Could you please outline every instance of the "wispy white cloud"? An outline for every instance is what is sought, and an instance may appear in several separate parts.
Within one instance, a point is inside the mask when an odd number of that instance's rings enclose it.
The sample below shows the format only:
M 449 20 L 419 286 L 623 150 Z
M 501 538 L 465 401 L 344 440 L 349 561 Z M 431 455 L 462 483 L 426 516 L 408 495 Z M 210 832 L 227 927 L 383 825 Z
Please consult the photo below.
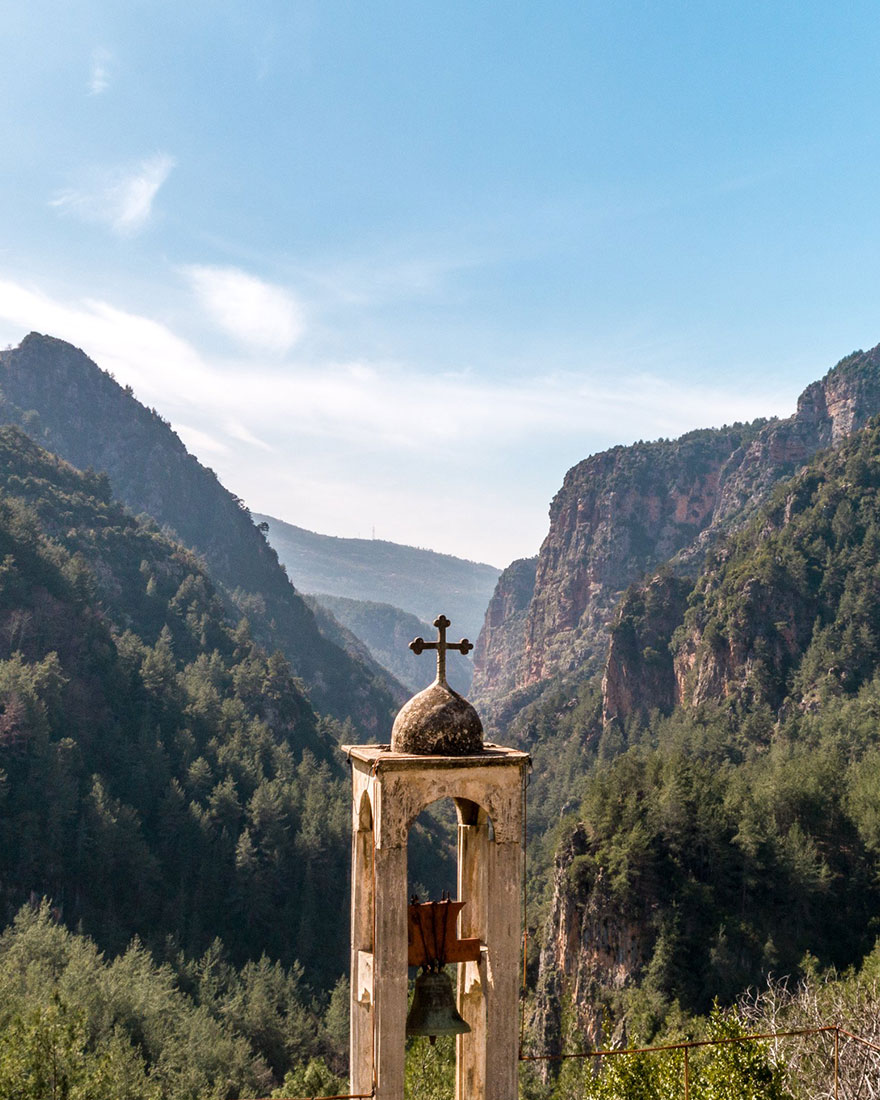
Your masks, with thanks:
M 259 437 L 239 422 L 231 420 L 226 423 L 226 430 L 229 436 L 235 439 L 268 452 L 275 452 L 276 448 Z
M 201 455 L 207 454 L 216 455 L 224 455 L 229 453 L 229 447 L 209 433 L 179 421 L 175 423 L 174 428 L 186 446 L 194 453 Z
M 386 537 L 504 563 L 512 557 L 535 552 L 545 531 L 546 506 L 569 464 L 614 443 L 679 434 L 695 427 L 794 411 L 795 391 L 784 392 L 769 379 L 763 392 L 712 386 L 622 370 L 545 373 L 493 381 L 465 373 L 435 374 L 403 364 L 346 362 L 295 363 L 258 355 L 209 363 L 199 350 L 162 323 L 98 300 L 61 301 L 17 282 L 0 278 L 0 339 L 17 339 L 33 328 L 76 344 L 170 420 L 193 451 L 213 466 L 222 480 L 254 508 L 327 533 L 352 534 L 378 524 Z
M 290 350 L 302 335 L 304 328 L 303 310 L 297 298 L 288 290 L 260 279 L 238 268 L 192 265 L 182 268 L 199 303 L 212 320 L 246 347 L 258 352 L 282 354 Z
M 115 57 L 113 53 L 104 47 L 97 47 L 92 51 L 88 87 L 89 94 L 95 96 L 100 95 L 109 89 L 115 69 Z
M 88 298 L 75 301 L 60 301 L 31 286 L 0 278 L 0 317 L 22 334 L 34 330 L 62 338 L 82 348 L 105 369 L 114 373 L 120 382 L 132 385 L 141 400 L 148 404 L 156 404 L 164 393 L 172 402 L 178 400 L 181 393 L 194 392 L 199 387 L 209 387 L 215 379 L 192 346 L 155 320 L 119 309 L 107 303 Z
M 145 228 L 151 218 L 156 195 L 168 178 L 176 163 L 174 158 L 166 153 L 159 153 L 124 168 L 105 169 L 93 171 L 83 185 L 66 189 L 56 194 L 50 201 L 50 205 L 63 213 L 71 214 L 85 221 L 106 225 L 116 234 L 123 237 L 134 236 Z
M 214 439 L 237 440 L 260 449 L 276 449 L 286 435 L 380 445 L 400 453 L 422 451 L 426 444 L 478 442 L 482 448 L 517 447 L 525 437 L 540 449 L 541 440 L 567 435 L 584 441 L 584 455 L 591 439 L 612 436 L 618 441 L 678 434 L 695 427 L 793 410 L 795 394 L 769 388 L 761 393 L 666 379 L 647 373 L 550 372 L 512 379 L 488 380 L 472 374 L 423 372 L 404 364 L 348 362 L 279 363 L 255 357 L 209 363 L 194 346 L 160 322 L 90 298 L 65 303 L 17 282 L 0 279 L 0 318 L 25 330 L 33 328 L 56 335 L 84 347 L 100 364 L 134 386 L 143 401 L 199 410 L 211 419 Z M 204 430 L 205 420 L 186 415 L 183 419 Z

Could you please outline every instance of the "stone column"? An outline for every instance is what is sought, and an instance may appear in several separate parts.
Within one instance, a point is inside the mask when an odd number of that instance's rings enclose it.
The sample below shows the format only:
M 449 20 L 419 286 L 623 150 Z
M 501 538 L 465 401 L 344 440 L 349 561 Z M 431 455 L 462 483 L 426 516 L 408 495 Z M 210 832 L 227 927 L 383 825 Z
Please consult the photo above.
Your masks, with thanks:
M 350 1002 L 350 1079 L 351 1091 L 356 1094 L 369 1094 L 372 1086 L 373 1051 L 373 823 L 368 792 L 356 781 L 354 803 L 352 849 L 352 876 Z
M 518 1091 L 519 1013 L 518 991 L 522 860 L 520 840 L 503 842 L 497 839 L 491 846 L 489 869 L 489 896 L 487 942 L 489 946 L 487 1004 L 486 1091 L 484 1100 L 516 1100 Z
M 466 903 L 460 917 L 460 938 L 478 938 L 483 946 L 480 961 L 460 964 L 458 968 L 458 1005 L 460 1013 L 471 1028 L 471 1032 L 457 1037 L 456 1100 L 468 1100 L 485 1097 L 487 1026 L 485 990 L 487 981 L 487 961 L 488 915 L 489 826 L 487 814 L 475 803 L 459 798 L 457 805 L 460 821 L 458 829 L 458 898 Z
M 405 845 L 376 849 L 376 941 L 374 947 L 374 996 L 376 1019 L 376 1036 L 375 1041 L 377 1081 L 376 1100 L 402 1100 L 404 1084 L 405 1030 L 407 1010 L 407 951 L 407 870 L 406 849 Z

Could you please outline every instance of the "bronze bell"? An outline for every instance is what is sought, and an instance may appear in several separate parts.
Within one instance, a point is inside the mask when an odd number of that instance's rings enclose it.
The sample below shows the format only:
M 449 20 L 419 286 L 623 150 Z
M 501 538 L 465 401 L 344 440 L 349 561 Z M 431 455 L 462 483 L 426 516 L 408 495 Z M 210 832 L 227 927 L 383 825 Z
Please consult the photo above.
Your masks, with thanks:
M 471 1028 L 458 1012 L 455 1003 L 451 980 L 444 971 L 424 970 L 416 977 L 413 999 L 406 1022 L 406 1035 L 428 1036 L 433 1046 L 438 1035 L 453 1035 L 469 1033 Z

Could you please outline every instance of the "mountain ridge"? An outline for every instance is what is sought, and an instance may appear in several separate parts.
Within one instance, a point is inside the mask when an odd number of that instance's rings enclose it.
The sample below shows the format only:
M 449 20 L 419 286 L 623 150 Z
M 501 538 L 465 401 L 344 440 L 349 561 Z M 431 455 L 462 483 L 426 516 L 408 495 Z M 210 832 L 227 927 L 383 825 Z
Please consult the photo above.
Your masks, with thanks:
M 845 968 L 857 964 L 875 941 L 880 843 L 876 810 L 880 772 L 880 413 L 863 427 L 844 434 L 780 484 L 744 526 L 716 542 L 693 580 L 662 569 L 627 592 L 616 617 L 602 686 L 603 708 L 579 729 L 582 758 L 580 805 L 560 826 L 542 942 L 535 1015 L 536 1031 L 545 1045 L 558 1042 L 572 1013 L 594 1042 L 602 1040 L 605 1021 L 643 1012 L 651 1004 L 655 1020 L 669 1010 L 707 1011 L 714 998 L 729 1002 L 776 972 L 798 978 L 812 966 Z M 558 760 L 563 754 L 556 723 L 549 749 Z
M 375 539 L 346 538 L 319 534 L 267 515 L 254 514 L 255 521 L 268 524 L 268 537 L 296 586 L 306 594 L 332 596 L 390 605 L 430 623 L 441 612 L 451 619 L 455 631 L 476 639 L 500 570 L 493 566 L 426 549 Z
M 689 432 L 678 439 L 619 446 L 587 458 L 570 469 L 550 508 L 550 529 L 537 558 L 534 587 L 529 595 L 519 575 L 516 596 L 507 590 L 513 577 L 505 570 L 493 597 L 496 608 L 513 599 L 511 616 L 487 615 L 475 652 L 474 696 L 492 714 L 511 690 L 529 698 L 546 683 L 571 674 L 588 675 L 603 667 L 614 610 L 627 587 L 666 562 L 678 573 L 693 574 L 710 545 L 745 524 L 783 478 L 790 476 L 821 449 L 838 444 L 880 410 L 880 346 L 848 355 L 804 390 L 791 417 Z
M 280 647 L 307 685 L 318 709 L 341 719 L 352 718 L 368 736 L 383 737 L 403 693 L 396 681 L 379 666 L 367 667 L 321 634 L 312 611 L 299 596 L 241 500 L 222 486 L 213 471 L 201 465 L 157 412 L 142 405 L 83 352 L 65 341 L 31 332 L 18 347 L 0 352 L 0 415 L 76 467 L 107 471 L 115 495 L 135 514 L 146 513 L 205 558 L 209 570 L 222 587 L 230 614 L 248 616 L 257 639 L 270 650 Z

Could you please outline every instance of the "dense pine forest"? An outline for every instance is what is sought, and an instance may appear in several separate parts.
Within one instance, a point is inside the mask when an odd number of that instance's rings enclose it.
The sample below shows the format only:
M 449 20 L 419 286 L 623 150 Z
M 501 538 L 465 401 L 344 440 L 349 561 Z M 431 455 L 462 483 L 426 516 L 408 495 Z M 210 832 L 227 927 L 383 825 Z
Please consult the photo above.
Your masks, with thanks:
M 38 448 L 13 427 L 0 430 L 0 673 L 2 780 L 0 787 L 0 901 L 6 921 L 20 913 L 6 940 L 10 952 L 27 957 L 18 994 L 29 1007 L 15 1027 L 37 1026 L 40 1012 L 62 1013 L 66 1027 L 89 1027 L 81 993 L 59 987 L 60 1001 L 43 1004 L 36 975 L 44 964 L 58 981 L 72 951 L 81 986 L 143 979 L 143 989 L 128 988 L 126 998 L 165 999 L 177 1006 L 161 1027 L 181 1045 L 188 1027 L 206 1027 L 204 1066 L 181 1051 L 160 1095 L 199 1096 L 227 1080 L 232 1091 L 261 1091 L 329 1043 L 335 1057 L 345 1044 L 320 1038 L 329 992 L 344 970 L 347 947 L 348 806 L 332 719 L 319 719 L 281 655 L 268 656 L 253 643 L 245 620 L 231 626 L 199 560 L 111 500 L 106 476 L 80 472 Z M 138 1004 L 101 1006 L 109 1041 L 118 1042 L 115 1019 L 131 1039 L 151 1026 Z M 161 1040 L 144 1037 L 149 1065 L 172 1056 Z M 175 1073 L 190 1074 L 189 1084 L 169 1084 Z M 212 1050 L 211 1027 L 226 1045 Z M 97 947 L 119 959 L 102 963 Z

